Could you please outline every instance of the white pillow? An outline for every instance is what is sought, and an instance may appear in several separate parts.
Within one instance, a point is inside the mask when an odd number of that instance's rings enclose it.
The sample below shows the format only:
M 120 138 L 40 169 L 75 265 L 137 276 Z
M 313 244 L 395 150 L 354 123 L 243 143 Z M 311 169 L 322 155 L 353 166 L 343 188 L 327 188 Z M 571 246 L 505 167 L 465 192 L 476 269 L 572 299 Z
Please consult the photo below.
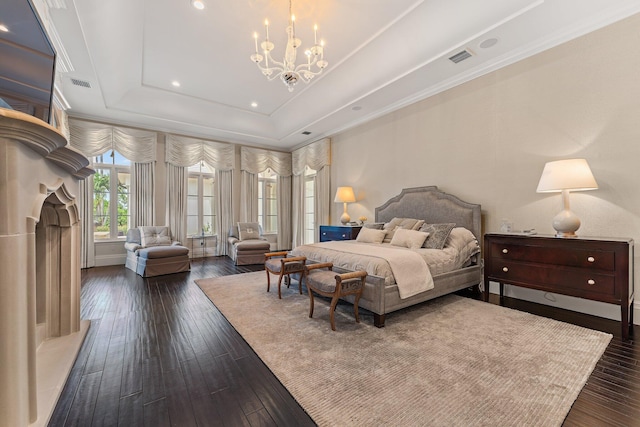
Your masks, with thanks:
M 384 239 L 386 234 L 386 230 L 380 230 L 368 228 L 363 227 L 357 236 L 356 241 L 363 243 L 381 243 Z
M 393 237 L 391 241 L 391 245 L 396 246 L 404 247 L 412 249 L 419 249 L 422 245 L 429 235 L 429 233 L 412 230 L 402 229 L 401 228 L 396 230 Z

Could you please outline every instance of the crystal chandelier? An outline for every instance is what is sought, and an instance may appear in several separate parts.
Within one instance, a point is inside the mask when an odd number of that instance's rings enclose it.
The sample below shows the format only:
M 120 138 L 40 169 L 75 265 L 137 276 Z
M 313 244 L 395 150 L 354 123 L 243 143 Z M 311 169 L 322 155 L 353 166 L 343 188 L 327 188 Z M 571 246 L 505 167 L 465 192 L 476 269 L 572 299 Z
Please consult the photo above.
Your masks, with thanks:
M 294 86 L 301 80 L 307 83 L 315 76 L 320 74 L 329 63 L 323 59 L 324 43 L 322 39 L 318 45 L 317 32 L 317 25 L 314 26 L 314 45 L 305 51 L 306 61 L 296 66 L 297 50 L 301 45 L 302 41 L 295 36 L 295 17 L 292 13 L 292 2 L 289 0 L 289 21 L 286 29 L 287 37 L 287 43 L 284 57 L 282 62 L 276 61 L 272 58 L 271 53 L 275 46 L 269 39 L 269 22 L 265 19 L 265 31 L 266 35 L 265 40 L 260 43 L 260 47 L 264 56 L 258 52 L 258 34 L 254 31 L 255 49 L 255 53 L 251 55 L 251 59 L 268 79 L 270 81 L 279 77 L 287 87 L 290 93 L 294 90 Z

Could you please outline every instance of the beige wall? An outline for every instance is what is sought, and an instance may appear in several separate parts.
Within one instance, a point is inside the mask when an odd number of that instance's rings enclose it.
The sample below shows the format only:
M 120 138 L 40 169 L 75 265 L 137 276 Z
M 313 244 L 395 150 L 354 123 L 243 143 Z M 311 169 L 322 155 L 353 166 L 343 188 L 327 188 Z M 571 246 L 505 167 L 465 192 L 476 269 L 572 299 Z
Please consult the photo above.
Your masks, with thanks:
M 579 235 L 630 237 L 640 242 L 640 155 L 640 53 L 640 14 L 610 26 L 345 132 L 332 136 L 332 186 L 352 185 L 356 191 L 358 202 L 348 206 L 352 219 L 363 215 L 373 220 L 375 208 L 405 187 L 434 185 L 467 201 L 482 204 L 484 231 L 498 231 L 502 218 L 512 220 L 515 229 L 534 228 L 540 233 L 552 234 L 551 219 L 561 208 L 561 196 L 557 194 L 537 194 L 535 190 L 545 161 L 584 156 L 588 160 L 600 188 L 595 191 L 571 194 L 572 210 L 583 220 Z M 559 305 L 619 317 L 619 312 L 612 306 L 574 300 L 564 296 L 552 296 L 521 289 L 511 289 L 512 295 L 551 303 L 548 299 L 555 299 Z M 338 222 L 342 206 L 336 203 L 332 211 L 333 222 Z M 636 257 L 636 272 L 640 265 Z

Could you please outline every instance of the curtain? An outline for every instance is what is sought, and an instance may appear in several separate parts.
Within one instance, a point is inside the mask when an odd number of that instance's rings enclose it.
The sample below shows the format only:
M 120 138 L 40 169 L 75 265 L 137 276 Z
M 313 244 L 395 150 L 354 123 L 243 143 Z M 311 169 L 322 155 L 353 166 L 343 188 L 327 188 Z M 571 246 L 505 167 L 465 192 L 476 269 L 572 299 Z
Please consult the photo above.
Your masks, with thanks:
M 233 190 L 233 170 L 220 170 L 216 169 L 216 193 L 219 197 L 216 197 L 216 210 L 217 214 L 216 218 L 217 224 L 217 255 L 227 255 L 227 241 L 229 228 L 233 225 L 233 200 L 232 196 Z
M 186 242 L 186 231 L 188 167 L 202 161 L 215 170 L 217 243 L 217 255 L 226 255 L 226 243 L 229 225 L 233 224 L 232 178 L 235 161 L 235 147 L 231 144 L 204 140 L 169 134 L 166 137 L 165 158 L 168 170 L 182 169 L 180 180 L 183 186 L 179 189 L 174 187 L 174 178 L 167 172 L 167 207 L 166 218 L 173 231 L 176 226 L 176 235 L 181 235 L 181 241 Z M 174 199 L 171 206 L 169 200 L 169 191 L 171 191 Z
M 155 168 L 155 162 L 147 163 L 133 163 L 131 174 L 131 192 L 130 196 L 131 216 L 131 228 L 144 225 L 155 225 L 155 188 L 154 184 Z
M 277 181 L 278 226 L 277 239 L 278 250 L 287 250 L 292 248 L 292 229 L 291 225 L 292 193 L 292 181 L 291 176 L 278 176 Z
M 110 150 L 115 150 L 132 162 L 130 198 L 131 214 L 131 226 L 142 225 L 152 225 L 155 218 L 154 199 L 155 187 L 153 179 L 155 166 L 157 141 L 157 133 L 152 131 L 146 131 L 68 118 L 69 142 L 71 146 L 90 158 L 104 153 Z M 80 186 L 81 195 L 89 205 L 91 222 L 83 221 L 83 227 L 81 247 L 83 266 L 89 267 L 95 265 L 95 254 L 93 230 L 93 179 L 85 181 L 85 185 Z
M 256 174 L 263 172 L 269 168 L 273 170 L 277 175 L 284 176 L 290 176 L 292 173 L 292 157 L 291 153 L 287 153 L 271 151 L 261 149 L 246 147 L 241 147 L 241 170 Z
M 220 142 L 208 141 L 168 134 L 166 137 L 165 161 L 177 166 L 189 167 L 201 161 L 203 161 L 216 170 L 233 170 L 235 162 L 235 150 L 234 145 Z
M 319 241 L 318 230 L 318 224 L 329 224 L 329 218 L 331 205 L 330 182 L 330 168 L 331 160 L 330 139 L 326 138 L 296 150 L 292 154 L 292 172 L 294 176 L 292 192 L 293 209 L 292 224 L 293 248 L 304 243 L 304 174 L 306 165 L 317 172 L 314 182 L 314 223 L 316 227 L 316 241 Z
M 258 220 L 258 174 L 242 170 L 241 173 L 241 179 L 240 222 L 254 222 Z
M 258 217 L 258 174 L 271 168 L 278 177 L 277 201 L 278 205 L 278 237 L 277 248 L 290 249 L 292 241 L 291 228 L 291 190 L 292 158 L 290 153 L 278 152 L 248 147 L 241 147 L 241 208 L 240 217 L 241 221 L 248 222 L 256 221 Z
M 81 222 L 81 268 L 89 268 L 95 266 L 95 252 L 94 241 L 93 218 L 93 179 L 93 174 L 85 179 L 79 181 L 79 188 L 78 203 L 79 215 Z
M 188 177 L 186 167 L 176 166 L 167 162 L 166 174 L 167 180 L 166 203 L 166 220 L 174 239 L 186 245 L 187 215 L 187 193 Z
M 315 185 L 314 214 L 314 222 L 316 225 L 316 241 L 319 241 L 319 229 L 318 225 L 323 224 L 329 224 L 331 205 L 333 201 L 330 185 L 330 165 L 327 165 L 316 171 Z
M 157 132 L 147 131 L 84 121 L 69 118 L 70 144 L 88 157 L 93 157 L 104 153 L 110 150 L 116 150 L 126 158 L 133 162 L 148 163 L 156 160 Z
M 304 244 L 304 208 L 305 204 L 304 195 L 304 175 L 294 175 L 292 178 L 292 219 L 291 223 L 292 231 L 292 249 L 300 245 Z

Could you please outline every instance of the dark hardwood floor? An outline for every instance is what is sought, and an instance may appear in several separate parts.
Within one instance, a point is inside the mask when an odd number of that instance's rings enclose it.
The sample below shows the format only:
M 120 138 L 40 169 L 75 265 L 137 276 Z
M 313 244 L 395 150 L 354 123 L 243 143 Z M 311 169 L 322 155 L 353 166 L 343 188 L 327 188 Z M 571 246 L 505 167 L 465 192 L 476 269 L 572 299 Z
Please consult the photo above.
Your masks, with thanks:
M 82 272 L 81 317 L 93 322 L 50 422 L 50 426 L 293 426 L 315 425 L 310 418 L 194 283 L 195 279 L 263 270 L 262 266 L 237 267 L 225 256 L 192 261 L 192 272 L 144 279 L 122 266 L 92 268 Z M 640 358 L 634 340 L 621 342 L 618 322 L 521 301 L 505 298 L 503 304 L 510 307 L 612 333 L 614 337 L 565 420 L 564 426 L 640 426 Z M 499 298 L 492 295 L 490 303 L 499 304 Z M 477 298 L 472 292 L 462 292 L 466 296 Z

